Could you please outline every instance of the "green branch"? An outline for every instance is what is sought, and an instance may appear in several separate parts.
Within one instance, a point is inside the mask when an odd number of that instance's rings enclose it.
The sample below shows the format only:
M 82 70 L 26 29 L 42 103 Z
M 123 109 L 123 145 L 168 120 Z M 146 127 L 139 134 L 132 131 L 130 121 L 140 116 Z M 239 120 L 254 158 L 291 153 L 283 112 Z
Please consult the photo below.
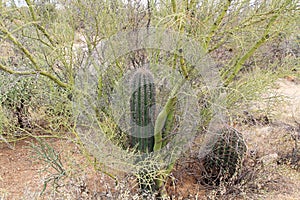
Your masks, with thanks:
M 153 149 L 154 151 L 158 151 L 162 148 L 163 144 L 163 130 L 165 126 L 165 124 L 168 118 L 168 116 L 170 112 L 174 106 L 177 99 L 176 96 L 174 96 L 170 98 L 169 97 L 168 101 L 161 112 L 159 114 L 156 119 L 154 132 L 155 142 Z
M 48 32 L 46 30 L 44 27 L 37 23 L 35 25 L 37 29 L 41 31 L 43 34 L 49 41 L 54 48 L 56 45 L 55 43 Z M 30 13 L 33 20 L 33 21 L 37 21 L 36 15 L 34 11 L 31 3 L 30 0 L 25 0 L 27 5 L 29 8 Z
M 220 25 L 224 18 L 227 12 L 229 7 L 231 4 L 232 0 L 227 0 L 226 4 L 225 4 L 223 9 L 222 11 L 216 20 L 211 27 L 210 31 L 206 39 L 206 47 L 208 47 L 210 43 L 212 38 L 217 30 L 220 26 Z
M 270 30 L 270 28 L 275 21 L 278 17 L 279 15 L 277 14 L 272 17 L 267 25 L 263 34 L 261 38 L 251 47 L 249 51 L 248 51 L 230 67 L 228 71 L 227 71 L 222 75 L 225 79 L 232 70 L 230 69 L 233 69 L 233 71 L 230 76 L 226 79 L 225 84 L 228 85 L 236 76 L 242 68 L 244 63 L 246 62 L 246 60 L 252 56 L 258 48 L 266 42 L 270 36 L 269 34 Z
M 40 74 L 50 79 L 60 86 L 66 88 L 70 85 L 61 81 L 56 77 L 52 74 L 46 71 L 42 70 L 41 69 L 33 56 L 26 47 L 15 38 L 9 31 L 2 27 L 0 27 L 0 31 L 4 33 L 9 40 L 21 50 L 24 54 L 31 62 L 35 70 L 33 71 L 27 71 L 23 72 L 15 71 L 6 67 L 1 64 L 0 65 L 0 69 L 11 74 L 24 75 L 36 74 Z
M 185 33 L 184 32 L 185 27 L 183 23 L 182 22 L 181 24 L 182 20 L 178 20 L 177 9 L 176 1 L 175 0 L 171 0 L 172 10 L 175 16 L 174 19 L 175 23 L 178 23 L 178 27 L 181 34 Z M 186 79 L 188 78 L 188 74 L 186 66 L 184 59 L 182 55 L 182 52 L 179 52 L 180 56 L 179 57 L 181 72 L 182 70 L 183 75 Z M 177 67 L 176 66 L 178 56 L 175 52 L 174 59 L 173 68 Z
M 166 104 L 162 110 L 158 115 L 156 121 L 155 120 L 154 135 L 155 143 L 153 149 L 154 151 L 158 151 L 162 148 L 163 142 L 163 130 L 165 126 L 166 121 L 168 120 L 168 116 L 174 107 L 177 101 L 177 94 L 182 85 L 184 85 L 184 84 L 187 79 L 182 79 L 173 89 L 171 92 L 170 96 Z
M 61 87 L 65 88 L 69 88 L 69 84 L 65 83 L 61 81 L 56 77 L 50 73 L 45 71 L 16 71 L 4 66 L 5 65 L 0 64 L 0 70 L 1 70 L 10 74 L 19 75 L 34 75 L 39 74 L 44 76 L 50 79 L 55 82 L 55 83 Z
M 0 70 L 1 70 L 10 74 L 21 75 L 33 75 L 37 73 L 33 71 L 15 71 L 7 67 L 6 67 L 0 63 Z
M 28 49 L 23 46 L 9 31 L 1 27 L 0 26 L 0 31 L 4 33 L 9 40 L 19 48 L 32 63 L 34 67 L 38 70 L 40 69 L 40 68 L 37 63 L 37 61 L 33 58 L 32 54 L 28 51 Z

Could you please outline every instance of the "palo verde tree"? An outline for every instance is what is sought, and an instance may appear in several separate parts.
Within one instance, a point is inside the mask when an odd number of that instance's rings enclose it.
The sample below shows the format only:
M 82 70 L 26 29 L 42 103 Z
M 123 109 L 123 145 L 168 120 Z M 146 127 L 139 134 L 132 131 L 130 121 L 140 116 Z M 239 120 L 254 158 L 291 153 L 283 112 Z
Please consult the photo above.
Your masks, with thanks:
M 90 0 L 70 1 L 66 0 L 48 1 L 39 1 L 25 0 L 26 6 L 21 7 L 13 6 L 3 6 L 3 0 L 0 6 L 0 69 L 3 74 L 9 74 L 18 77 L 38 77 L 52 86 L 53 91 L 58 93 L 59 90 L 67 91 L 64 97 L 72 99 L 70 94 L 74 92 L 76 79 L 78 72 L 87 61 L 91 60 L 102 41 L 119 32 L 125 30 L 153 27 L 172 30 L 186 35 L 199 43 L 202 48 L 217 61 L 219 73 L 222 78 L 224 89 L 229 91 L 228 108 L 240 100 L 238 93 L 250 98 L 255 92 L 249 92 L 249 81 L 243 79 L 243 73 L 253 71 L 257 69 L 263 70 L 270 69 L 270 62 L 263 60 L 265 55 L 260 52 L 262 48 L 271 44 L 279 38 L 289 39 L 300 31 L 296 25 L 299 20 L 299 8 L 296 0 L 270 0 L 266 1 L 254 0 L 209 0 L 151 1 L 124 1 L 120 0 L 112 1 Z M 97 82 L 97 94 L 101 100 L 98 107 L 94 109 L 104 130 L 112 140 L 121 140 L 115 134 L 121 132 L 113 121 L 110 111 L 107 107 L 112 98 L 111 94 L 114 87 L 119 84 L 117 80 L 132 68 L 131 54 L 117 59 L 109 66 L 109 70 L 99 72 Z M 171 69 L 177 69 L 183 77 L 189 78 L 191 67 L 184 58 L 186 53 L 176 49 L 180 53 L 174 54 L 151 52 L 148 56 L 149 61 L 166 59 Z M 152 147 L 154 151 L 164 145 L 162 140 Z M 41 93 L 48 94 L 52 90 L 41 88 Z M 255 89 L 262 89 L 266 86 L 262 84 Z M 197 87 L 202 85 L 195 83 L 192 87 Z M 297 59 L 292 53 L 290 59 Z M 202 94 L 210 94 L 207 90 Z M 133 142 L 130 146 L 134 146 L 137 142 Z M 118 144 L 124 141 L 114 141 Z M 155 135 L 158 139 L 162 135 Z M 165 88 L 158 86 L 157 91 L 161 88 Z M 101 61 L 101 57 L 95 58 Z M 136 95 L 134 99 L 138 102 Z M 166 175 L 171 171 L 167 170 Z M 100 161 L 105 163 L 105 159 Z
M 18 67 L 23 66 L 22 70 L 12 67 L 7 60 L 2 59 L 0 69 L 8 73 L 18 75 L 39 74 L 48 78 L 61 87 L 70 88 L 73 84 L 74 70 L 81 62 L 75 63 L 76 56 L 76 34 L 81 32 L 84 37 L 84 45 L 90 51 L 104 38 L 125 28 L 141 26 L 157 26 L 177 30 L 192 36 L 210 52 L 217 52 L 218 49 L 225 48 L 233 52 L 224 65 L 222 75 L 227 82 L 231 82 L 245 66 L 246 61 L 264 44 L 276 38 L 280 34 L 291 34 L 296 30 L 292 30 L 291 26 L 295 25 L 298 15 L 297 1 L 292 0 L 286 1 L 281 0 L 259 1 L 241 0 L 215 1 L 174 1 L 168 2 L 160 1 L 159 6 L 150 0 L 148 6 L 138 2 L 132 2 L 124 5 L 123 1 L 106 2 L 96 1 L 55 1 L 63 6 L 57 11 L 59 16 L 50 23 L 44 24 L 45 19 L 37 13 L 41 1 L 26 0 L 27 6 L 19 8 L 1 7 L 0 37 L 2 46 L 7 44 L 16 51 L 16 57 L 23 57 L 22 63 L 17 63 Z M 46 3 L 54 4 L 50 0 Z M 125 5 L 125 9 L 120 8 Z

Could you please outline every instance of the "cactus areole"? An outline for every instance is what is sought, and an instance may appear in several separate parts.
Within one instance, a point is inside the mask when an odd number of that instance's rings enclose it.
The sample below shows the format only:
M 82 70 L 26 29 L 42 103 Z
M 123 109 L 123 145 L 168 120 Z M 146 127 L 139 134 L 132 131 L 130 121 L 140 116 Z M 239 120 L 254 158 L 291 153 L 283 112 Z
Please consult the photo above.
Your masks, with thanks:
M 146 68 L 138 68 L 132 77 L 131 82 L 131 95 L 130 102 L 131 122 L 130 120 L 131 129 L 129 139 L 129 143 L 131 148 L 135 148 L 141 152 L 147 153 L 153 151 L 154 141 L 154 133 L 155 111 L 155 88 L 153 76 L 151 72 Z

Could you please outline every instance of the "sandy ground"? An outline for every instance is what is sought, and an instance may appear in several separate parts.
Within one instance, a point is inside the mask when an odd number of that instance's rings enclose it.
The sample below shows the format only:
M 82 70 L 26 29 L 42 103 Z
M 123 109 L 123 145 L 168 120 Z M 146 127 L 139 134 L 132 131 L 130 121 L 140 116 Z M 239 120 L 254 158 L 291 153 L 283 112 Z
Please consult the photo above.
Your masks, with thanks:
M 298 79 L 291 77 L 277 80 L 274 90 L 273 88 L 265 97 L 267 99 L 277 97 L 279 100 L 275 108 L 269 110 L 268 114 L 271 122 L 266 124 L 257 120 L 257 124 L 252 126 L 240 126 L 239 130 L 243 133 L 248 145 L 248 151 L 254 153 L 265 166 L 264 167 L 268 173 L 266 175 L 266 179 L 270 179 L 269 184 L 260 199 L 300 199 L 300 171 L 299 167 L 300 163 L 299 157 L 300 137 L 300 82 Z M 296 147 L 298 148 L 297 158 L 298 158 L 297 164 L 291 164 L 291 156 Z M 269 103 L 258 102 L 260 103 L 255 103 L 257 109 L 267 109 Z
M 15 144 L 13 149 L 9 148 L 6 143 L 0 143 L 0 200 L 9 199 L 112 199 L 109 195 L 114 189 L 114 181 L 106 175 L 95 170 L 91 165 L 87 164 L 86 159 L 82 154 L 77 146 L 67 140 L 49 139 L 48 141 L 54 148 L 57 152 L 61 152 L 63 164 L 69 177 L 58 181 L 62 186 L 58 188 L 62 193 L 55 193 L 49 184 L 43 197 L 39 195 L 43 188 L 43 180 L 49 176 L 49 172 L 40 171 L 45 168 L 45 163 L 39 161 L 35 161 L 32 157 L 34 154 L 29 146 L 28 141 L 22 141 Z M 276 119 L 270 124 L 258 124 L 251 126 L 242 126 L 238 127 L 244 134 L 250 151 L 252 151 L 260 157 L 270 173 L 266 174 L 265 180 L 270 179 L 268 186 L 263 188 L 259 195 L 252 197 L 256 199 L 300 199 L 300 173 L 299 169 L 294 169 L 286 163 L 278 164 L 278 160 L 293 150 L 294 141 L 291 136 L 295 135 L 300 138 L 300 122 L 300 82 L 293 78 L 287 78 L 278 80 L 276 88 L 271 91 L 269 96 L 275 95 L 279 95 L 286 100 L 271 113 Z M 190 189 L 195 194 L 204 199 L 205 191 L 190 177 L 182 178 L 182 174 L 175 171 L 174 174 L 178 180 L 183 182 L 177 184 L 178 187 L 170 190 L 173 194 L 175 191 L 187 195 Z M 195 199 L 195 197 L 188 199 Z

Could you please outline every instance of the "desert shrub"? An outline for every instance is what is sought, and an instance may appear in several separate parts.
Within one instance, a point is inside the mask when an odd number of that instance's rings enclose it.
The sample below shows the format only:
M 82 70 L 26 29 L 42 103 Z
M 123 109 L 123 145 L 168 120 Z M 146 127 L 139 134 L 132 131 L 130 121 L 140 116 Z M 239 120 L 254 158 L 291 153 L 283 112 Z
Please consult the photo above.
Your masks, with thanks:
M 57 133 L 71 126 L 72 108 L 72 104 L 68 97 L 70 97 L 70 93 L 54 85 L 48 83 L 40 77 L 34 76 L 25 76 L 17 77 L 5 74 L 2 74 L 0 88 L 1 93 L 0 96 L 0 100 L 2 108 L 2 114 L 4 118 L 10 122 L 3 125 L 3 133 L 5 129 L 6 135 L 25 136 L 31 132 L 31 134 L 37 133 L 40 130 L 39 134 L 55 132 Z
M 102 40 L 120 31 L 152 26 L 177 31 L 186 35 L 198 41 L 200 46 L 204 48 L 206 55 L 210 55 L 216 60 L 217 66 L 209 66 L 220 73 L 223 83 L 220 89 L 227 91 L 228 96 L 224 105 L 217 105 L 228 110 L 228 117 L 234 118 L 248 107 L 243 102 L 259 98 L 266 88 L 277 76 L 278 65 L 291 65 L 291 67 L 281 66 L 289 71 L 297 70 L 298 43 L 299 39 L 294 28 L 297 23 L 297 1 L 286 1 L 280 0 L 264 2 L 258 1 L 215 1 L 211 2 L 183 1 L 161 1 L 158 7 L 152 0 L 146 5 L 138 1 L 68 1 L 62 0 L 63 9 L 58 10 L 51 4 L 37 4 L 44 1 L 26 1 L 29 7 L 17 8 L 0 8 L 0 44 L 6 55 L 1 55 L 0 70 L 9 74 L 15 75 L 11 83 L 11 76 L 1 75 L 1 104 L 5 119 L 12 122 L 12 129 L 23 129 L 28 126 L 53 134 L 70 127 L 77 122 L 72 117 L 72 92 L 76 87 L 75 80 L 85 61 L 90 59 L 101 60 L 101 56 L 95 57 L 94 53 L 98 51 L 97 47 L 101 44 Z M 100 150 L 110 141 L 123 149 L 128 148 L 126 136 L 112 119 L 109 106 L 113 98 L 114 87 L 119 84 L 119 78 L 136 66 L 129 66 L 130 60 L 124 56 L 111 64 L 106 72 L 101 71 L 103 66 L 100 67 L 97 79 L 88 79 L 83 83 L 88 85 L 92 81 L 99 82 L 96 89 L 98 97 L 95 110 L 83 110 L 81 115 L 88 115 L 90 111 L 97 113 L 94 130 L 102 130 L 106 138 L 97 139 L 103 135 L 86 139 L 93 155 L 106 165 L 109 161 L 105 153 L 114 154 L 115 152 L 104 152 Z M 212 173 L 211 178 L 207 178 L 207 183 L 216 185 L 223 180 L 233 178 L 235 164 L 241 162 L 238 154 L 243 152 L 242 144 L 235 140 L 238 133 L 225 131 L 220 137 L 213 148 L 211 157 L 206 157 L 205 166 L 208 172 Z M 198 98 L 201 115 L 193 120 L 202 122 L 199 128 L 205 130 L 213 116 L 211 99 L 214 94 L 205 89 L 200 79 L 194 78 L 191 87 L 197 89 L 200 93 L 193 95 Z M 187 77 L 184 69 L 186 62 L 181 55 L 174 55 L 168 51 L 164 54 L 157 52 L 156 62 L 164 60 L 166 65 L 177 70 L 182 77 Z M 167 86 L 168 82 L 162 76 L 157 88 L 162 91 L 162 100 L 158 103 L 163 107 L 168 101 L 168 96 L 173 88 Z M 175 133 L 184 117 L 179 115 L 172 120 L 173 126 L 166 126 Z M 231 144 L 237 144 L 242 148 L 235 152 Z M 153 173 L 153 169 L 145 167 L 145 171 L 140 170 L 143 176 L 143 172 Z M 77 44 L 76 37 L 84 38 L 83 44 Z M 233 153 L 233 160 L 226 154 L 227 150 Z M 167 177 L 170 170 L 160 177 Z M 2 130 L 6 130 L 5 124 L 3 120 Z M 293 42 L 289 43 L 289 38 L 293 38 Z M 285 52 L 285 47 L 289 47 L 289 51 Z M 82 128 L 84 134 L 88 131 Z M 233 123 L 229 120 L 224 123 Z M 73 128 L 73 133 L 78 136 Z M 162 146 L 168 147 L 166 143 Z
M 3 108 L 6 112 L 7 116 L 12 122 L 9 126 L 12 128 L 15 126 L 21 129 L 28 128 L 32 125 L 30 124 L 29 111 L 29 107 L 33 106 L 31 97 L 32 98 L 33 94 L 34 96 L 35 84 L 34 78 L 30 77 L 14 77 L 7 75 L 1 74 L 1 79 L 0 90 L 1 92 L 0 97 L 0 101 Z

